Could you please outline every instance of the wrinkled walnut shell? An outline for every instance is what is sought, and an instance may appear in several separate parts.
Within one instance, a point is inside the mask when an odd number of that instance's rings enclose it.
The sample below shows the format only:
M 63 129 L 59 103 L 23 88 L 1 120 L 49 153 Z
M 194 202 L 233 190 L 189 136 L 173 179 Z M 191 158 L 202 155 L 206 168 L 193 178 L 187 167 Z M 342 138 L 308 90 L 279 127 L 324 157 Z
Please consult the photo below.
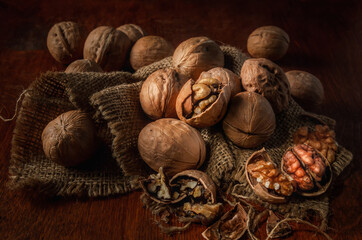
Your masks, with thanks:
M 79 165 L 81 163 L 89 159 L 97 148 L 98 143 L 96 137 L 96 130 L 93 122 L 87 114 L 78 110 L 72 110 L 74 111 L 69 111 L 60 115 L 55 119 L 48 123 L 48 124 L 43 131 L 41 136 L 44 152 L 47 158 L 59 164 L 67 167 Z
M 252 57 L 259 58 L 266 58 L 272 60 L 277 60 L 283 57 L 287 52 L 290 40 L 288 35 L 285 31 L 278 27 L 274 26 L 264 26 L 256 29 L 249 35 L 247 43 L 247 47 L 248 51 Z
M 290 88 L 288 80 L 283 70 L 277 65 L 271 61 L 267 59 L 263 58 L 258 58 L 256 59 L 249 59 L 245 61 L 241 69 L 240 78 L 241 76 L 242 85 L 245 90 L 251 92 L 256 92 L 262 95 L 269 101 L 272 106 L 275 113 L 277 114 L 284 110 L 288 108 L 290 97 Z
M 179 120 L 168 118 L 163 118 L 150 123 L 143 128 L 138 137 L 138 149 L 141 156 L 148 166 L 157 172 L 161 166 L 163 167 L 165 174 L 171 176 L 188 169 L 198 169 L 203 163 L 206 156 L 206 146 L 200 132 L 183 122 Z
M 250 156 L 245 165 L 245 172 L 246 178 L 251 188 L 253 189 L 254 193 L 264 200 L 271 203 L 282 203 L 286 202 L 287 198 L 285 196 L 277 194 L 271 191 L 270 191 L 264 186 L 256 181 L 256 179 L 251 176 L 247 170 L 248 169 L 248 165 L 255 162 L 259 159 L 261 158 L 268 162 L 272 162 L 273 163 L 269 155 L 266 151 L 264 147 L 263 149 L 260 150 L 255 152 Z M 284 173 L 282 173 L 286 176 L 289 176 Z
M 242 206 L 238 202 L 234 207 L 234 208 L 229 211 L 222 216 L 218 221 L 206 229 L 202 234 L 203 237 L 208 240 L 217 240 L 221 239 L 236 240 L 240 239 L 244 234 L 247 229 L 247 214 Z
M 121 31 L 127 35 L 130 40 L 132 45 L 139 39 L 147 35 L 147 34 L 140 26 L 133 24 L 125 24 L 118 27 L 117 30 Z
M 50 53 L 56 61 L 66 64 L 68 64 L 77 59 L 82 58 L 82 53 L 83 47 L 86 37 L 86 32 L 84 28 L 78 24 L 74 22 L 69 21 L 67 22 L 61 22 L 54 25 L 50 30 L 47 37 L 47 46 Z
M 220 47 L 212 40 L 206 37 L 193 37 L 179 44 L 175 51 L 173 55 L 173 65 L 177 72 L 187 78 L 198 79 L 200 74 L 204 71 L 207 71 L 213 68 L 218 67 L 224 67 L 224 55 Z
M 124 65 L 128 51 L 131 45 L 130 41 L 127 36 L 122 32 L 117 30 L 112 27 L 106 26 L 100 26 L 90 32 L 85 42 L 84 47 L 83 54 L 85 59 L 89 59 L 94 61 L 105 71 L 113 71 L 120 70 Z
M 261 95 L 253 92 L 242 92 L 232 97 L 229 109 L 223 121 L 223 130 L 226 136 L 236 145 L 245 148 L 252 148 L 257 146 L 268 140 L 275 130 L 276 125 L 275 114 L 269 102 Z
M 184 83 L 178 76 L 175 70 L 171 69 L 160 69 L 150 75 L 144 82 L 141 89 L 140 94 L 140 102 L 143 110 L 151 119 L 156 120 L 162 118 L 177 118 L 176 109 L 176 99 Z
M 172 55 L 174 51 L 174 48 L 170 42 L 163 38 L 159 36 L 145 36 L 136 41 L 131 50 L 130 55 L 130 63 L 133 69 L 137 70 L 142 67 L 158 61 L 164 58 Z
M 85 72 L 103 72 L 103 71 L 99 65 L 95 62 L 93 60 L 85 59 L 80 59 L 73 62 L 66 68 L 64 72 L 66 73 Z

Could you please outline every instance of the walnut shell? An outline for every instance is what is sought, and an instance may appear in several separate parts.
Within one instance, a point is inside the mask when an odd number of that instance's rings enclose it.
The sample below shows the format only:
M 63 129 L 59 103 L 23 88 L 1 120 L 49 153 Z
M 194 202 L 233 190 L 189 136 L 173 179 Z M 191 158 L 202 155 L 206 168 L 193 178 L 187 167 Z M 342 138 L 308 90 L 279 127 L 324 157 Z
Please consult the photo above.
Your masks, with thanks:
M 125 24 L 118 27 L 117 30 L 121 31 L 127 35 L 130 40 L 132 45 L 139 39 L 147 35 L 147 34 L 140 26 L 133 24 Z
M 245 61 L 241 69 L 240 77 L 241 76 L 242 85 L 246 91 L 252 92 L 256 92 L 264 96 L 271 104 L 275 113 L 279 113 L 284 110 L 288 108 L 290 97 L 290 88 L 289 83 L 285 74 L 283 70 L 277 65 L 271 61 L 267 59 L 263 58 L 258 58 L 256 59 L 249 59 Z
M 103 72 L 103 71 L 99 65 L 95 62 L 93 60 L 85 59 L 80 59 L 73 62 L 66 68 L 64 72 L 66 73 L 85 72 Z
M 264 186 L 260 183 L 257 182 L 255 178 L 252 177 L 247 170 L 249 165 L 250 164 L 255 162 L 259 159 L 262 159 L 268 162 L 269 162 L 273 163 L 269 155 L 266 151 L 264 147 L 263 149 L 260 150 L 255 152 L 250 156 L 245 165 L 245 172 L 246 178 L 251 188 L 253 189 L 254 193 L 264 200 L 271 203 L 282 203 L 286 202 L 287 198 L 285 196 L 277 194 L 271 191 L 270 191 Z
M 82 58 L 82 52 L 86 36 L 86 32 L 84 28 L 78 24 L 74 22 L 69 21 L 67 22 L 61 22 L 54 25 L 50 30 L 47 37 L 47 46 L 50 53 L 56 61 L 66 64 L 68 64 L 77 59 Z
M 217 79 L 223 83 L 225 85 L 230 85 L 231 91 L 231 97 L 232 97 L 238 93 L 241 92 L 241 80 L 239 76 L 226 68 L 217 67 L 211 69 L 206 72 L 201 73 L 199 78 L 203 79 L 204 78 L 213 78 Z
M 269 102 L 261 95 L 253 92 L 242 92 L 232 97 L 229 109 L 223 121 L 223 129 L 226 136 L 236 145 L 245 148 L 253 148 L 267 141 L 274 131 L 276 127 L 275 115 Z
M 59 164 L 67 167 L 71 166 L 75 166 L 85 161 L 90 158 L 97 148 L 96 130 L 94 124 L 87 114 L 78 110 L 73 110 L 62 114 L 50 122 L 48 124 L 43 131 L 41 136 L 43 145 L 44 152 L 47 158 Z
M 178 76 L 175 70 L 171 69 L 160 69 L 150 75 L 144 82 L 141 89 L 140 94 L 140 100 L 143 111 L 152 119 L 154 120 L 162 118 L 177 118 L 176 109 L 175 107 L 176 103 L 176 99 L 184 83 Z
M 176 110 L 178 118 L 181 120 L 192 126 L 200 128 L 212 126 L 219 122 L 224 116 L 227 110 L 227 106 L 230 99 L 231 93 L 230 83 L 225 84 L 219 81 L 220 83 L 218 88 L 217 86 L 217 95 L 211 95 L 215 93 L 211 93 L 206 97 L 215 96 L 213 102 L 211 102 L 203 109 L 201 113 L 196 114 L 195 110 L 201 102 L 195 102 L 195 92 L 192 88 L 205 79 L 200 76 L 200 78 L 196 82 L 192 79 L 186 82 L 182 88 L 176 100 Z
M 170 42 L 163 38 L 159 36 L 145 36 L 136 41 L 131 50 L 130 55 L 130 63 L 133 69 L 137 70 L 142 67 L 158 61 L 164 58 L 172 55 L 174 51 L 174 48 Z
M 189 169 L 198 169 L 203 163 L 206 156 L 206 147 L 201 135 L 198 131 L 180 120 L 169 118 L 163 118 L 150 123 L 143 128 L 138 137 L 138 149 L 142 158 L 150 168 L 156 171 L 161 167 L 163 167 L 165 174 L 169 176 L 172 176 L 182 171 Z
M 113 71 L 120 70 L 124 66 L 127 54 L 129 49 L 131 45 L 130 41 L 127 36 L 122 32 L 117 30 L 112 27 L 106 26 L 100 26 L 93 30 L 88 36 L 85 42 L 83 53 L 85 59 L 89 59 L 94 61 L 105 71 Z
M 292 97 L 303 107 L 308 109 L 308 108 L 312 109 L 313 107 L 321 105 L 323 101 L 324 97 L 324 89 L 322 84 L 319 79 L 315 76 L 305 71 L 294 70 L 286 73 L 286 76 L 288 80 L 290 85 L 290 89 Z
M 288 35 L 285 31 L 278 27 L 274 26 L 265 26 L 255 29 L 249 36 L 247 42 L 247 47 L 248 51 L 252 57 L 259 58 L 266 58 L 272 60 L 277 60 L 283 57 L 286 53 L 288 49 L 290 40 Z
M 213 68 L 218 67 L 224 67 L 224 55 L 220 47 L 212 40 L 206 37 L 195 37 L 187 40 L 178 45 L 173 55 L 173 65 L 177 72 L 183 75 L 187 78 L 198 79 L 200 74 L 204 71 L 207 71 Z

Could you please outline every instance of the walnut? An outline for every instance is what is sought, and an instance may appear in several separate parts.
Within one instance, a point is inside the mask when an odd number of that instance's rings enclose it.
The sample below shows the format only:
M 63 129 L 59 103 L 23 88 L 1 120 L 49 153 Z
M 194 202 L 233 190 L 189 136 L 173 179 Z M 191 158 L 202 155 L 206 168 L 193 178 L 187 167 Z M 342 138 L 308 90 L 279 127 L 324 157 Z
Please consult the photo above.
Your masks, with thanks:
M 61 22 L 54 25 L 50 30 L 47 37 L 47 46 L 50 53 L 56 61 L 66 64 L 68 64 L 77 59 L 82 58 L 82 51 L 86 36 L 86 32 L 84 28 L 80 25 L 74 22 L 67 21 L 69 22 Z
M 62 114 L 50 122 L 48 124 L 44 129 L 41 136 L 44 152 L 47 158 L 59 164 L 67 167 L 79 165 L 81 163 L 89 159 L 93 154 L 97 148 L 98 142 L 96 138 L 96 132 L 94 124 L 87 114 L 78 110 L 74 110 Z
M 198 169 L 203 163 L 206 156 L 206 147 L 200 133 L 195 129 L 183 122 L 179 120 L 168 118 L 163 118 L 150 123 L 143 128 L 138 137 L 138 149 L 141 156 L 148 166 L 157 172 L 160 167 L 163 167 L 166 175 L 171 176 L 175 175 L 175 174 L 188 169 Z
M 139 39 L 147 35 L 147 34 L 140 26 L 133 24 L 125 24 L 118 27 L 117 30 L 121 31 L 127 35 L 131 42 L 131 46 L 132 45 Z
M 241 69 L 241 77 L 242 85 L 246 91 L 259 93 L 265 97 L 271 104 L 275 113 L 279 113 L 284 110 L 288 108 L 290 97 L 290 88 L 289 83 L 285 74 L 283 70 L 279 66 L 267 59 L 263 58 L 259 58 L 255 59 L 249 59 L 245 61 Z
M 288 35 L 285 31 L 278 27 L 274 26 L 264 26 L 256 29 L 250 34 L 247 43 L 247 47 L 248 51 L 252 57 L 259 58 L 266 58 L 272 60 L 277 60 L 283 57 L 286 53 L 288 49 L 290 40 Z
M 216 78 L 204 78 L 201 76 L 196 82 L 192 79 L 186 82 L 182 88 L 176 100 L 176 111 L 180 120 L 184 121 L 190 125 L 196 127 L 208 127 L 216 124 L 222 119 L 226 112 L 231 93 L 230 83 L 226 80 L 224 83 Z
M 226 136 L 236 145 L 245 148 L 251 148 L 256 147 L 268 140 L 275 130 L 276 124 L 275 115 L 269 102 L 261 95 L 253 92 L 242 92 L 232 97 L 229 109 L 223 121 L 223 130 Z
M 176 109 L 175 107 L 176 103 L 176 99 L 184 83 L 178 76 L 175 70 L 171 69 L 160 69 L 150 75 L 144 82 L 141 89 L 140 94 L 140 101 L 142 108 L 147 115 L 152 119 L 156 120 L 162 118 L 177 118 Z
M 164 58 L 172 55 L 174 51 L 174 48 L 170 42 L 163 38 L 159 36 L 145 36 L 136 41 L 131 50 L 130 55 L 130 63 L 133 69 L 137 70 L 142 67 L 158 61 Z
M 323 125 L 315 125 L 315 131 L 313 131 L 306 126 L 300 128 L 294 133 L 293 138 L 294 144 L 306 144 L 311 146 L 317 150 L 328 160 L 331 165 L 335 160 L 335 154 L 338 149 L 338 145 L 335 139 L 335 132 L 326 125 L 322 126 Z
M 100 26 L 93 30 L 88 36 L 85 42 L 84 47 L 83 54 L 85 59 L 89 59 L 94 61 L 105 71 L 113 71 L 120 70 L 124 66 L 127 54 L 129 49 L 131 45 L 130 41 L 127 36 L 122 32 L 117 30 L 112 27 L 106 26 Z
M 186 78 L 198 79 L 200 75 L 203 71 L 207 71 L 213 68 L 218 67 L 224 67 L 224 56 L 222 51 L 220 47 L 212 40 L 206 37 L 195 37 L 187 40 L 178 45 L 173 55 L 173 65 L 177 72 L 182 75 Z
M 299 103 L 302 107 L 311 109 L 322 104 L 324 97 L 324 89 L 322 84 L 318 78 L 311 74 L 304 71 L 294 70 L 286 73 L 286 76 L 289 82 L 292 97 Z
M 93 60 L 85 59 L 80 59 L 73 62 L 65 69 L 65 73 L 85 72 L 103 72 L 103 71 L 99 65 L 95 62 Z
M 312 147 L 305 144 L 299 144 L 287 150 L 283 157 L 281 166 L 283 171 L 287 174 L 292 177 L 296 185 L 303 195 L 308 196 L 316 196 L 321 194 L 325 192 L 329 186 L 331 182 L 332 177 L 332 173 L 331 168 L 328 161 L 318 152 Z

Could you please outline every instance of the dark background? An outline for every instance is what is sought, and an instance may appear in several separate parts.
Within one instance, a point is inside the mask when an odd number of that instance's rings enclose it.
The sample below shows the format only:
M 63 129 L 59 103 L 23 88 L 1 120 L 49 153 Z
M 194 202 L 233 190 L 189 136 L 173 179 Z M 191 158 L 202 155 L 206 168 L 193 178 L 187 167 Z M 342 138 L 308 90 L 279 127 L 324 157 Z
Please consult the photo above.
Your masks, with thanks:
M 305 70 L 317 76 L 325 87 L 325 102 L 314 112 L 326 115 L 337 120 L 337 142 L 353 152 L 354 158 L 352 163 L 334 183 L 331 193 L 331 214 L 329 220 L 330 229 L 328 233 L 335 239 L 362 239 L 361 212 L 361 144 L 362 101 L 361 97 L 362 55 L 362 3 L 358 1 L 314 1 L 310 0 L 288 1 L 209 1 L 120 1 L 113 0 L 93 1 L 80 0 L 46 1 L 35 0 L 23 1 L 0 1 L 0 114 L 8 119 L 13 115 L 16 101 L 21 92 L 41 73 L 49 70 L 62 71 L 66 66 L 56 62 L 50 55 L 46 47 L 46 37 L 51 26 L 60 21 L 73 21 L 83 24 L 89 32 L 97 26 L 106 25 L 117 27 L 126 23 L 135 23 L 144 28 L 149 34 L 163 36 L 176 46 L 185 39 L 195 36 L 207 36 L 219 42 L 235 46 L 245 51 L 248 36 L 255 28 L 265 25 L 275 25 L 281 27 L 289 34 L 291 41 L 287 55 L 277 63 L 286 71 L 294 69 Z M 16 121 L 0 122 L 0 239 L 200 239 L 205 226 L 193 225 L 189 231 L 171 238 L 161 233 L 151 219 L 150 212 L 142 208 L 138 192 L 126 195 L 102 199 L 46 199 L 39 197 L 37 193 L 29 193 L 9 190 L 7 186 L 12 132 Z M 325 239 L 309 231 L 307 227 L 299 225 L 298 230 L 289 239 Z M 263 225 L 256 235 L 265 238 Z

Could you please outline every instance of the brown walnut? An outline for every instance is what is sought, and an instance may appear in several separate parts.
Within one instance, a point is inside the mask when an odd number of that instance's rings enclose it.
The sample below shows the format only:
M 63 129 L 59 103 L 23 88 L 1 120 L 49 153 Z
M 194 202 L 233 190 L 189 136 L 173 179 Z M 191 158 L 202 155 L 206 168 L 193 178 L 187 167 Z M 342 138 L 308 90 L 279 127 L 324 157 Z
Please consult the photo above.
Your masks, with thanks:
M 47 37 L 47 46 L 50 53 L 56 61 L 66 64 L 68 64 L 77 59 L 82 58 L 82 52 L 86 36 L 86 32 L 84 28 L 77 23 L 68 21 L 69 22 L 61 22 L 54 25 L 50 30 Z
M 232 97 L 230 104 L 229 109 L 223 121 L 223 129 L 226 136 L 236 145 L 245 148 L 251 148 L 256 147 L 268 140 L 275 130 L 276 124 L 275 115 L 269 102 L 262 95 L 252 92 L 242 92 Z
M 118 27 L 117 30 L 121 31 L 127 35 L 130 40 L 132 45 L 139 39 L 147 35 L 147 34 L 140 26 L 133 24 L 125 24 Z
M 203 71 L 207 71 L 213 68 L 218 67 L 224 67 L 224 55 L 220 47 L 212 40 L 206 37 L 195 37 L 187 40 L 178 45 L 173 55 L 173 65 L 177 72 L 187 78 L 198 79 L 200 75 Z
M 154 120 L 162 118 L 177 118 L 176 109 L 175 107 L 176 103 L 176 99 L 184 83 L 178 76 L 175 70 L 171 69 L 160 69 L 150 75 L 144 82 L 141 89 L 140 94 L 140 101 L 142 108 L 147 115 Z
M 73 62 L 65 69 L 65 73 L 85 72 L 103 72 L 103 71 L 99 65 L 95 62 L 93 60 L 85 59 L 80 59 Z
M 138 137 L 138 149 L 141 156 L 148 166 L 157 172 L 161 166 L 162 167 L 166 175 L 171 176 L 188 169 L 198 169 L 203 163 L 206 156 L 206 149 L 204 141 L 198 131 L 180 120 L 169 118 L 163 118 L 150 123 L 143 128 Z
M 85 113 L 78 110 L 74 110 L 62 114 L 50 122 L 48 124 L 43 131 L 41 136 L 43 145 L 44 152 L 47 158 L 59 164 L 67 167 L 70 166 L 75 166 L 85 161 L 90 158 L 97 148 L 97 143 L 95 126 L 89 116 Z
M 265 97 L 271 104 L 275 113 L 277 114 L 284 110 L 288 108 L 290 97 L 290 88 L 289 83 L 285 74 L 283 70 L 277 65 L 271 61 L 267 59 L 263 58 L 257 58 L 255 59 L 249 59 L 245 61 L 241 69 L 241 77 L 242 85 L 246 91 L 259 93 Z
M 318 78 L 311 74 L 304 71 L 294 70 L 286 73 L 286 76 L 289 82 L 292 97 L 303 107 L 308 109 L 312 109 L 313 107 L 321 105 L 323 101 L 324 97 L 324 89 L 322 84 Z
M 85 59 L 89 59 L 94 61 L 105 71 L 113 71 L 120 70 L 124 66 L 127 54 L 131 45 L 130 41 L 127 36 L 122 32 L 117 30 L 112 27 L 106 26 L 100 26 L 93 30 L 88 36 L 85 42 L 83 53 Z
M 159 36 L 145 36 L 136 41 L 131 50 L 130 55 L 130 63 L 133 69 L 137 70 L 142 67 L 158 61 L 164 58 L 172 55 L 174 51 L 174 48 L 170 42 L 163 38 Z
M 278 27 L 274 26 L 264 26 L 254 30 L 249 36 L 247 43 L 247 47 L 248 51 L 252 57 L 259 58 L 266 58 L 272 60 L 277 60 L 283 57 L 286 53 L 288 49 L 290 40 L 288 35 L 285 31 Z

